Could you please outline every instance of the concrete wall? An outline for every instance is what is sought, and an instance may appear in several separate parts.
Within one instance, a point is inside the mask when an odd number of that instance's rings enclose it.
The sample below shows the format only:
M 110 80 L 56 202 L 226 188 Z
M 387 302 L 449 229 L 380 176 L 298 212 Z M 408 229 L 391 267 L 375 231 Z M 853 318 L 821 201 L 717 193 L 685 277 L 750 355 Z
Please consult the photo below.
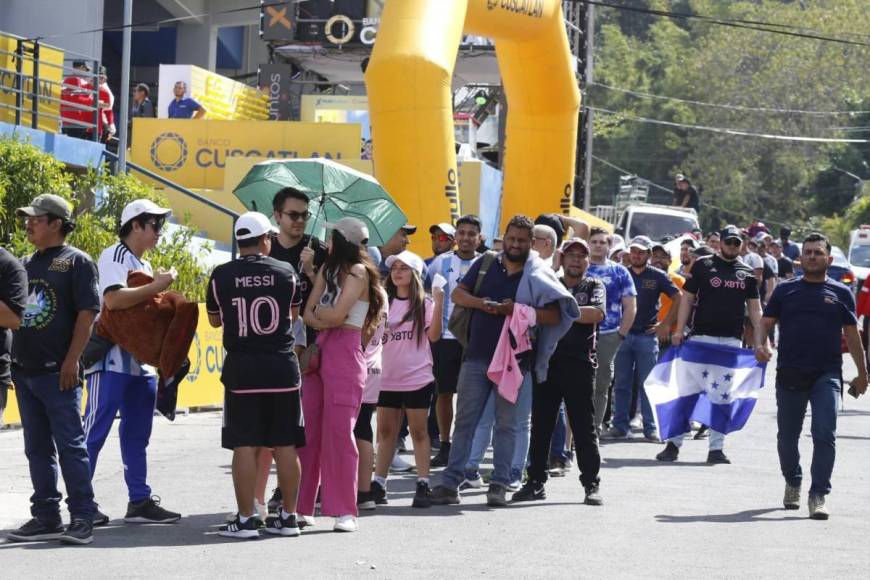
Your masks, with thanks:
M 102 54 L 102 33 L 74 34 L 82 31 L 100 28 L 103 24 L 103 0 L 0 0 L 0 30 L 23 37 L 44 36 L 46 43 L 64 49 L 97 58 Z

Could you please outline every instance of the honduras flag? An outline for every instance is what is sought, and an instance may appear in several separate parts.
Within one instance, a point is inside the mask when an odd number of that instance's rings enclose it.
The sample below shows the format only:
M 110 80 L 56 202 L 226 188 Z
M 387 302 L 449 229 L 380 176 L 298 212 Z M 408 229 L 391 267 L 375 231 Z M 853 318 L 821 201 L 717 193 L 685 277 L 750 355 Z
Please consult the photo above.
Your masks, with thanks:
M 656 419 L 660 437 L 664 440 L 690 431 L 690 420 L 698 421 L 724 434 L 741 429 L 746 423 L 756 402 L 759 390 L 763 387 L 766 364 L 757 362 L 751 350 L 689 340 L 676 347 L 670 348 L 648 375 L 644 387 Z

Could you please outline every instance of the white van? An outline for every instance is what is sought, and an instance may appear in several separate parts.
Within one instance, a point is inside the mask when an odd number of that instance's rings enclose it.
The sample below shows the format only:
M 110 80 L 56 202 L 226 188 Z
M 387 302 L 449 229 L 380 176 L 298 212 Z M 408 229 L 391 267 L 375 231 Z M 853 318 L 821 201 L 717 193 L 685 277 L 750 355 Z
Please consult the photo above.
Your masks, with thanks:
M 870 275 L 870 225 L 861 225 L 859 229 L 852 231 L 850 235 L 850 243 L 847 258 L 857 279 L 857 287 L 860 289 L 863 285 L 864 280 Z
M 623 236 L 627 241 L 639 235 L 645 235 L 655 242 L 667 236 L 677 237 L 690 232 L 699 227 L 697 216 L 695 209 L 643 203 L 637 203 L 626 207 L 616 224 L 615 232 Z

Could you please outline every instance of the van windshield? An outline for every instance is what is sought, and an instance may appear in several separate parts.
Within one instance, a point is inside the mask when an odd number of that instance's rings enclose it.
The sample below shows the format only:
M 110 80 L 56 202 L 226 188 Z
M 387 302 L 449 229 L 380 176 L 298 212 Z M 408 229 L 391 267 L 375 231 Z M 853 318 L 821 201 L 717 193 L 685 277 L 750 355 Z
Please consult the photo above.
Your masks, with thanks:
M 697 226 L 697 221 L 691 217 L 637 212 L 632 215 L 627 240 L 639 235 L 644 235 L 655 241 L 667 236 L 676 237 L 688 233 Z
M 852 265 L 860 267 L 870 267 L 870 245 L 861 245 L 857 246 L 853 246 L 850 251 L 849 261 Z

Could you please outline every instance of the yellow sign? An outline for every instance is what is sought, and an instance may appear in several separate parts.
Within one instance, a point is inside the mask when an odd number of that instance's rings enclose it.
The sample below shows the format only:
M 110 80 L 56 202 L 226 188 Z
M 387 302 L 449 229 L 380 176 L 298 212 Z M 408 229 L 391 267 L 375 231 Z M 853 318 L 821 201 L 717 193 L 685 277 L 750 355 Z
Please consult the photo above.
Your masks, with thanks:
M 208 119 L 223 120 L 269 120 L 269 96 L 257 89 L 201 68 L 192 66 L 190 88 L 191 96 L 205 107 Z
M 177 407 L 182 408 L 222 405 L 224 390 L 220 378 L 225 354 L 222 344 L 222 328 L 212 328 L 208 322 L 205 304 L 200 304 L 198 328 L 188 356 L 191 362 L 190 373 L 179 386 Z M 20 424 L 20 416 L 13 390 L 12 389 L 4 417 L 4 424 Z M 82 398 L 83 411 L 87 397 Z
M 64 52 L 48 45 L 39 44 L 39 52 L 38 115 L 38 129 L 56 133 L 60 125 L 60 105 L 63 57 Z M 0 121 L 15 124 L 17 95 L 15 91 L 17 77 L 16 70 L 17 58 L 14 54 L 18 45 L 19 38 L 11 35 L 0 34 Z M 20 123 L 26 127 L 31 127 L 31 95 L 33 80 L 33 61 L 26 57 L 22 63 L 23 86 L 24 98 Z M 25 52 L 32 54 L 33 42 L 25 42 Z
M 355 124 L 327 124 L 261 121 L 227 121 L 135 118 L 133 128 L 132 161 L 184 187 L 202 189 L 219 189 L 223 187 L 226 162 L 231 157 L 298 158 L 324 157 L 336 160 L 359 158 L 361 127 Z

